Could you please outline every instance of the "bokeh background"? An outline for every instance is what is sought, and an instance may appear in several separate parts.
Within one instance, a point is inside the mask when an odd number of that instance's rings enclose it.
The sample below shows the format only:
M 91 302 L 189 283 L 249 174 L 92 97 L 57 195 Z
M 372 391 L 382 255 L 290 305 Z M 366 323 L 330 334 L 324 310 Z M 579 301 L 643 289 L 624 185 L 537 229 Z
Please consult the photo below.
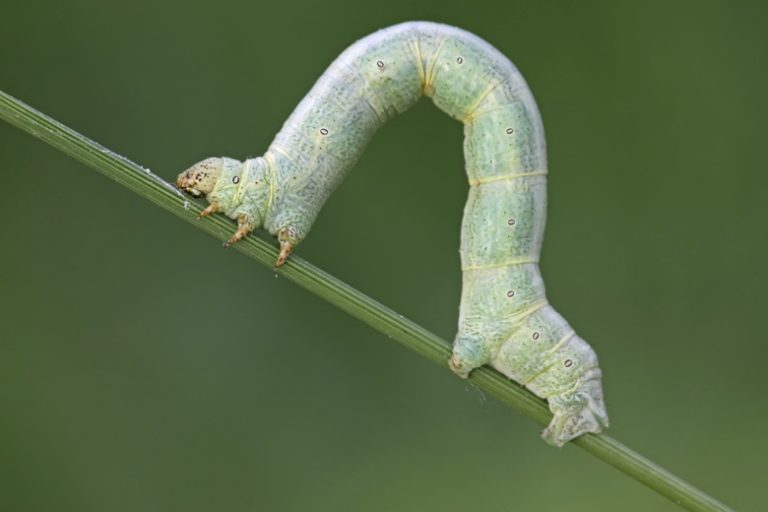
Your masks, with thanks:
M 766 122 L 768 118 L 768 10 L 758 2 L 552 2 L 506 1 L 268 2 L 4 0 L 0 8 L 0 88 L 170 180 L 185 166 L 209 155 L 252 156 L 262 153 L 298 101 L 337 54 L 359 37 L 396 22 L 422 18 L 458 25 L 488 39 L 519 66 L 538 99 L 547 132 L 551 168 L 549 217 L 542 263 L 550 300 L 597 350 L 603 367 L 612 435 L 742 511 L 765 509 L 768 403 L 766 392 L 768 281 Z M 674 505 L 573 446 L 555 450 L 538 439 L 538 425 L 281 278 L 82 165 L 5 123 L 0 123 L 0 511 L 490 510 L 677 510 Z M 439 334 L 453 339 L 460 291 L 458 236 L 466 191 L 459 126 L 425 101 L 381 130 L 358 166 L 329 202 L 298 254 Z

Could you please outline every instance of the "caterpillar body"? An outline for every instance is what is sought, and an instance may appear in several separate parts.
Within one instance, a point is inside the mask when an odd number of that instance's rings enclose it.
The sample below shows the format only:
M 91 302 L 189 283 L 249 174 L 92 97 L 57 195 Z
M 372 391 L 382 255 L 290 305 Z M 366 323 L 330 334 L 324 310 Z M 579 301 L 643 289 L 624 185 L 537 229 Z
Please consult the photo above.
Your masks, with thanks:
M 454 27 L 427 22 L 408 22 L 384 29 L 357 41 L 335 60 L 293 112 L 263 156 L 243 161 L 214 157 L 199 162 L 179 175 L 176 186 L 196 196 L 206 195 L 209 205 L 200 216 L 221 212 L 238 221 L 238 228 L 228 243 L 235 243 L 260 226 L 278 238 L 281 248 L 277 266 L 282 265 L 294 247 L 306 236 L 324 202 L 358 159 L 375 131 L 393 116 L 408 109 L 423 95 L 430 97 L 441 110 L 464 123 L 464 151 L 470 188 L 462 223 L 460 255 L 464 274 L 458 330 L 449 367 L 462 378 L 486 363 L 548 401 L 553 417 L 541 437 L 557 447 L 586 432 L 598 432 L 609 424 L 602 393 L 602 375 L 594 351 L 547 302 L 538 263 L 546 216 L 546 150 L 542 123 L 533 96 L 519 71 L 504 55 L 477 36 Z

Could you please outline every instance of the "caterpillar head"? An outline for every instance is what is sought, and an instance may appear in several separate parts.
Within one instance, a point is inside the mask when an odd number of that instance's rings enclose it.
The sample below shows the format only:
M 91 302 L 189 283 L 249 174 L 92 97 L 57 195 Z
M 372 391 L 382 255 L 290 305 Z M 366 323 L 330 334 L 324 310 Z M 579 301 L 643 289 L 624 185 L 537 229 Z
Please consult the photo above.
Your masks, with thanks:
M 218 212 L 238 221 L 238 231 L 228 243 L 230 245 L 243 238 L 254 229 L 264 225 L 273 190 L 266 173 L 267 165 L 263 156 L 241 161 L 226 157 L 211 157 L 197 163 L 181 173 L 176 180 L 177 187 L 196 197 L 205 195 L 210 205 L 200 212 L 199 217 L 205 217 Z
M 200 161 L 178 175 L 176 182 L 177 187 L 194 196 L 206 195 L 212 192 L 224 168 L 225 159 L 217 157 L 213 157 Z

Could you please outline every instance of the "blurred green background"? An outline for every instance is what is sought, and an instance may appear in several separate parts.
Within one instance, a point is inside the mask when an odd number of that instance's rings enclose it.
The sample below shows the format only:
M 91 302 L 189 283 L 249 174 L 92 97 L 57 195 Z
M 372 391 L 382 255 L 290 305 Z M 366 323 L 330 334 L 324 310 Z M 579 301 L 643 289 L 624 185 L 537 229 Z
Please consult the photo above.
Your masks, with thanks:
M 359 37 L 396 22 L 422 18 L 461 26 L 490 41 L 517 64 L 535 93 L 547 129 L 551 170 L 549 217 L 542 263 L 550 300 L 598 352 L 604 372 L 612 435 L 742 511 L 764 509 L 766 501 L 766 319 L 768 184 L 765 137 L 768 114 L 768 9 L 759 3 L 691 2 L 602 3 L 475 1 L 351 3 L 150 1 L 5 0 L 0 7 L 0 88 L 170 180 L 184 167 L 211 154 L 242 158 L 262 153 L 289 113 L 336 55 Z M 5 123 L 0 123 L 1 184 L 0 225 L 0 511 L 489 510 L 678 510 L 674 505 L 573 446 L 553 450 L 538 438 L 539 426 L 253 262 L 71 159 Z M 458 237 L 467 186 L 463 172 L 461 127 L 425 101 L 381 130 L 358 166 L 327 205 L 298 254 L 446 338 L 454 337 L 460 289 Z

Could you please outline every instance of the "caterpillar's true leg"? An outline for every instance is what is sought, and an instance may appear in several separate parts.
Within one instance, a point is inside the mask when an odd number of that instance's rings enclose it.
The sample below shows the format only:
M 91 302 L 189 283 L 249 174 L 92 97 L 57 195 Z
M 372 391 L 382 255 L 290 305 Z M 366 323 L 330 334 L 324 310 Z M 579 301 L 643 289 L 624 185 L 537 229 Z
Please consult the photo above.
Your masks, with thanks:
M 219 210 L 219 205 L 216 203 L 211 203 L 203 210 L 199 213 L 197 218 L 200 219 L 208 216 L 218 212 Z
M 230 246 L 241 240 L 250 234 L 255 228 L 254 224 L 244 215 L 238 216 L 238 227 L 234 235 L 224 244 L 225 248 Z
M 298 230 L 292 227 L 286 227 L 279 230 L 277 234 L 278 241 L 280 242 L 280 252 L 275 265 L 276 268 L 282 266 L 287 260 L 293 249 L 300 241 L 300 237 L 298 234 Z
M 283 265 L 287 260 L 289 256 L 293 249 L 293 245 L 288 241 L 280 241 L 280 252 L 277 260 L 275 266 L 277 268 Z

